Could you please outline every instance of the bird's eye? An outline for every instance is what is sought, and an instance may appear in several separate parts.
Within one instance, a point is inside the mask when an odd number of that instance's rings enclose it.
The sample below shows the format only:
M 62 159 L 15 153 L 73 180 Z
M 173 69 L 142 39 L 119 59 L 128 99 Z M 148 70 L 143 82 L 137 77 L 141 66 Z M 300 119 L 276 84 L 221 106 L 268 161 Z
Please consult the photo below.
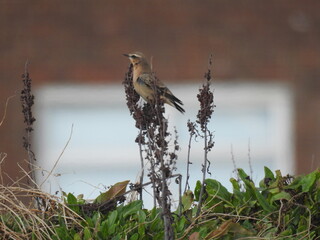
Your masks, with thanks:
M 131 55 L 130 57 L 134 59 L 138 58 L 137 57 L 136 55 Z

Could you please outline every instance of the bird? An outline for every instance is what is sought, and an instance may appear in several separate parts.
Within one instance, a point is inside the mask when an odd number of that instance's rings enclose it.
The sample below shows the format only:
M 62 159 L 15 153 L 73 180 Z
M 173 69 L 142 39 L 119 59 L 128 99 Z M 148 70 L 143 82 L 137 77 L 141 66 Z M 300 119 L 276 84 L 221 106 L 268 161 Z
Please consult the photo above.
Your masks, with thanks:
M 133 85 L 136 92 L 147 102 L 151 104 L 154 103 L 155 95 L 155 90 L 160 96 L 160 98 L 163 102 L 176 108 L 179 112 L 184 113 L 185 111 L 182 107 L 183 104 L 181 100 L 174 96 L 172 92 L 167 88 L 167 86 L 158 79 L 156 79 L 154 74 L 152 71 L 151 67 L 146 58 L 144 54 L 140 52 L 134 52 L 127 54 L 122 54 L 127 57 L 128 57 L 130 61 L 133 66 Z

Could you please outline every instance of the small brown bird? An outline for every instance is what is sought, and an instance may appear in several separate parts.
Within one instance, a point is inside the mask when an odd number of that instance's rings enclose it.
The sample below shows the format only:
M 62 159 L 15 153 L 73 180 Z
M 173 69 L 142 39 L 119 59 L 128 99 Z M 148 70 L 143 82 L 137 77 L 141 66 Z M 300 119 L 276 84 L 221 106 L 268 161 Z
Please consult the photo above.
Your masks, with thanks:
M 149 103 L 153 103 L 155 95 L 154 90 L 158 91 L 158 94 L 160 94 L 160 98 L 166 103 L 174 107 L 183 114 L 186 111 L 179 105 L 183 105 L 182 101 L 175 97 L 172 93 L 160 80 L 156 80 L 154 75 L 148 62 L 143 54 L 139 52 L 135 52 L 128 54 L 122 54 L 127 57 L 128 57 L 133 66 L 133 85 L 135 90 L 143 99 Z

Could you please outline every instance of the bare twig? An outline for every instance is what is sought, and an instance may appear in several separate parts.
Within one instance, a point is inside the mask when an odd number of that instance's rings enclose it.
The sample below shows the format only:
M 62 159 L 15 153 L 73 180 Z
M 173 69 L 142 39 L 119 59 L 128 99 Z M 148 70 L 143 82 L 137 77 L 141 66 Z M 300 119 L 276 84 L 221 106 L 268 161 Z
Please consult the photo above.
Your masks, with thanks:
M 196 124 L 188 120 L 187 127 L 188 127 L 189 135 L 188 149 L 187 158 L 187 164 L 186 179 L 184 192 L 187 192 L 185 191 L 190 190 L 189 180 L 190 176 L 190 165 L 193 163 L 190 160 L 191 144 L 193 136 L 196 134 Z
M 142 127 L 140 124 L 140 129 L 138 137 L 138 142 L 140 158 L 141 171 L 140 175 L 140 179 L 139 184 L 143 185 L 144 175 L 144 170 L 145 166 L 143 157 L 142 142 L 142 137 L 143 139 L 142 132 Z M 139 192 L 140 198 L 140 200 L 143 200 L 143 194 L 142 187 Z
M 4 181 L 3 180 L 2 169 L 2 165 L 4 161 L 7 156 L 7 155 L 6 153 L 2 153 L 1 151 L 0 156 L 0 182 L 1 180 L 0 184 L 3 185 Z
M 234 172 L 237 176 L 237 179 L 235 179 L 239 182 L 240 181 L 240 177 L 238 171 L 238 167 L 237 169 L 235 158 L 233 149 L 233 145 L 231 144 L 230 148 L 231 160 L 233 164 L 233 174 Z
M 250 137 L 248 140 L 248 160 L 250 172 L 250 176 L 252 180 L 253 178 L 253 170 L 252 165 L 251 154 L 251 150 Z
M 166 138 L 169 134 L 167 132 L 168 124 L 167 120 L 163 117 L 164 111 L 164 106 L 162 101 L 160 98 L 159 92 L 156 87 L 158 79 L 154 76 L 155 80 L 153 85 L 155 96 L 155 104 L 154 106 L 155 120 L 153 123 L 155 127 L 156 140 L 155 147 L 155 154 L 156 162 L 159 167 L 159 171 L 160 178 L 156 178 L 156 183 L 161 189 L 161 196 L 158 200 L 160 206 L 161 206 L 164 225 L 164 230 L 165 234 L 164 239 L 169 240 L 174 239 L 174 233 L 172 225 L 173 221 L 171 210 L 170 211 L 171 206 L 170 197 L 171 193 L 168 187 L 168 177 L 172 175 L 172 164 L 169 162 L 165 162 L 164 157 L 168 155 L 168 143 Z
M 0 127 L 1 127 L 6 117 L 7 109 L 10 99 L 11 99 L 17 95 L 13 95 L 9 97 L 6 99 L 6 100 L 4 112 L 3 116 L 0 123 Z
M 156 181 L 157 177 L 156 170 L 156 165 L 154 157 L 151 149 L 153 148 L 151 144 L 152 142 L 152 140 L 150 136 L 150 134 L 147 130 L 147 135 L 148 141 L 147 143 L 148 147 L 147 151 L 147 155 L 146 159 L 149 160 L 150 164 L 150 169 L 149 176 L 151 180 L 152 183 L 153 195 L 154 209 L 157 205 L 157 199 L 159 199 L 159 195 L 157 190 Z
M 53 166 L 49 172 L 46 177 L 42 182 L 40 185 L 40 189 L 43 185 L 48 179 L 52 174 L 57 165 L 65 151 L 71 140 L 73 132 L 73 125 L 72 123 L 70 134 L 68 139 L 58 158 L 55 162 Z

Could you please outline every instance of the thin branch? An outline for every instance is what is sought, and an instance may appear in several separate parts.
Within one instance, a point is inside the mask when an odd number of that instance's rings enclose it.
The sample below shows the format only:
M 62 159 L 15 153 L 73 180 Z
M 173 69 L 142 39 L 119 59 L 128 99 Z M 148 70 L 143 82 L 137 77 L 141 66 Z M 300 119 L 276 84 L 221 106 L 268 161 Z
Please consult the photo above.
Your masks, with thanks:
M 9 97 L 6 99 L 6 100 L 4 112 L 2 119 L 0 123 L 0 127 L 1 127 L 6 117 L 8 104 L 9 104 L 9 100 L 17 95 L 13 95 Z
M 194 123 L 189 120 L 188 119 L 187 127 L 188 125 L 189 137 L 188 147 L 187 158 L 187 162 L 186 179 L 184 192 L 187 192 L 185 191 L 190 190 L 189 180 L 190 176 L 190 165 L 193 163 L 190 161 L 191 145 L 192 139 L 195 134 L 195 123 Z
M 207 168 L 208 156 L 207 158 L 208 153 L 207 148 L 208 144 L 207 146 L 207 126 L 205 126 L 204 139 L 204 145 L 205 143 L 204 152 L 204 164 L 202 166 L 202 170 L 203 176 L 202 183 L 199 196 L 199 200 L 197 212 L 196 216 L 199 216 L 202 206 L 202 199 L 204 192 L 205 188 L 205 184 Z
M 250 137 L 248 140 L 248 160 L 250 171 L 250 176 L 252 180 L 253 178 L 253 170 L 252 165 L 251 154 L 251 150 Z
M 233 150 L 233 145 L 231 144 L 230 148 L 231 160 L 233 164 L 234 170 L 233 168 L 233 172 L 237 175 L 237 182 L 241 181 L 240 180 L 240 178 L 237 166 L 236 167 L 236 163 Z
M 139 138 L 138 141 L 139 151 L 140 157 L 141 171 L 140 176 L 140 180 L 139 184 L 143 185 L 144 175 L 144 166 L 145 168 L 144 162 L 142 150 L 142 127 L 140 124 L 140 131 L 138 137 Z M 143 194 L 142 187 L 139 193 L 140 195 L 140 199 L 142 202 L 143 198 Z
M 157 205 L 157 203 L 156 201 L 159 197 L 156 188 L 156 177 L 155 162 L 152 153 L 151 139 L 152 140 L 148 131 L 145 132 L 147 132 L 148 144 L 147 155 L 149 156 L 150 166 L 151 171 L 150 174 L 150 178 L 152 183 L 153 195 L 154 205 L 154 209 Z
M 73 126 L 74 126 L 72 123 L 70 134 L 68 139 L 63 149 L 58 158 L 54 164 L 54 165 L 51 169 L 47 175 L 47 176 L 40 185 L 40 189 L 42 186 L 48 179 L 52 174 L 57 165 L 65 151 L 71 140 L 73 132 Z
M 5 153 L 0 152 L 0 184 L 3 185 L 4 183 L 2 172 L 2 165 L 4 161 L 7 156 L 7 154 Z

